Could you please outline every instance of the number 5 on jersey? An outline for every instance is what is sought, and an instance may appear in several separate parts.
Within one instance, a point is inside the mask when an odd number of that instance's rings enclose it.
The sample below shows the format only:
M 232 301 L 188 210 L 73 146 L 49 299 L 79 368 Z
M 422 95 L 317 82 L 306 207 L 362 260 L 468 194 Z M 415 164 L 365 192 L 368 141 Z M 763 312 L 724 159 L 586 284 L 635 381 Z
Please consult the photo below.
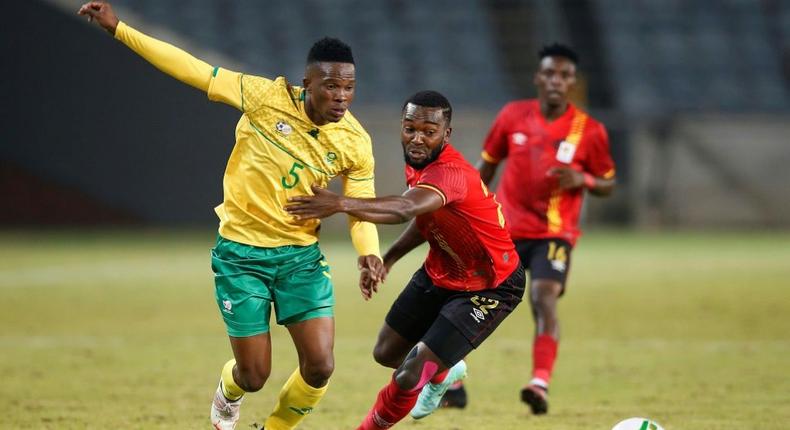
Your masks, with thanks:
M 281 177 L 281 183 L 285 189 L 291 189 L 295 187 L 300 181 L 300 179 L 297 173 L 297 169 L 303 169 L 304 167 L 303 165 L 295 161 L 289 172 L 289 178 L 284 177 L 286 176 Z

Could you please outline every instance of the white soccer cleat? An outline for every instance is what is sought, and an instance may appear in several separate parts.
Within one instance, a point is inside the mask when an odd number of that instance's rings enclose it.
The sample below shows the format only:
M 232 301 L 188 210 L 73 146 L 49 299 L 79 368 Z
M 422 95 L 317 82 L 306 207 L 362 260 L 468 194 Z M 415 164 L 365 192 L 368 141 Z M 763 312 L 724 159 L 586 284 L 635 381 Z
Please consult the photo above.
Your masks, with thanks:
M 223 393 L 222 386 L 222 382 L 220 381 L 213 400 L 210 415 L 213 427 L 217 430 L 234 430 L 240 417 L 240 406 L 244 397 L 242 397 L 235 401 L 228 400 Z
M 421 419 L 431 414 L 438 408 L 445 393 L 452 384 L 465 378 L 467 373 L 467 366 L 462 359 L 450 369 L 445 379 L 442 383 L 436 384 L 429 383 L 425 385 L 419 395 L 417 402 L 409 414 L 415 419 Z

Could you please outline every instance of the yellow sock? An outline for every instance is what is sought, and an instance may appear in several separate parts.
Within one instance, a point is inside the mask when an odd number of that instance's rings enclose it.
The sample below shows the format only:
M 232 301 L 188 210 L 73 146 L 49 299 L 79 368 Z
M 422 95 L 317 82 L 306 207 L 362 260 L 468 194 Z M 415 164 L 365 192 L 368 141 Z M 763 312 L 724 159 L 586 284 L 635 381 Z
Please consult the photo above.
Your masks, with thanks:
M 223 395 L 228 399 L 232 401 L 238 400 L 246 393 L 235 381 L 233 377 L 233 369 L 236 363 L 236 359 L 231 359 L 224 365 L 221 376 Z
M 278 402 L 273 411 L 264 424 L 265 430 L 289 430 L 294 429 L 305 416 L 311 412 L 325 394 L 328 384 L 320 388 L 315 388 L 307 384 L 302 377 L 298 367 L 292 374 L 281 390 Z

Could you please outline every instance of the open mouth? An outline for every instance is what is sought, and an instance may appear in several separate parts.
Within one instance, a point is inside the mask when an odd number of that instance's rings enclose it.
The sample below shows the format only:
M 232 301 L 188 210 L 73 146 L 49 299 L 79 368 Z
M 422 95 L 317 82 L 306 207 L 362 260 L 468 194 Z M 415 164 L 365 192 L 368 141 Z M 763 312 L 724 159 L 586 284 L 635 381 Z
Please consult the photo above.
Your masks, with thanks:
M 427 152 L 416 149 L 408 149 L 407 152 L 410 158 L 414 160 L 420 160 L 424 159 L 427 155 Z
M 334 116 L 338 117 L 342 117 L 345 113 L 346 110 L 341 108 L 331 108 L 330 111 Z

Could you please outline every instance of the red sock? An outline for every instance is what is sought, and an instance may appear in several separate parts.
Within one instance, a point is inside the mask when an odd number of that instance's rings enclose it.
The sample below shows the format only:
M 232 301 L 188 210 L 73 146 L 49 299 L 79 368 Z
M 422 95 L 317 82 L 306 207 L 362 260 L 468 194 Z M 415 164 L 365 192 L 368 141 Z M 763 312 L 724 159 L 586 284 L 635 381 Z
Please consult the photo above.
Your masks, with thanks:
M 449 369 L 444 370 L 444 371 L 437 373 L 431 378 L 430 383 L 434 384 L 438 384 L 443 382 L 449 372 Z
M 536 337 L 533 346 L 533 378 L 540 378 L 548 384 L 550 380 L 553 368 L 557 355 L 558 341 L 549 335 L 542 334 Z
M 379 393 L 374 405 L 358 428 L 356 430 L 377 430 L 388 429 L 403 418 L 409 413 L 416 403 L 420 390 L 404 390 L 398 387 L 394 379 L 394 377 Z

